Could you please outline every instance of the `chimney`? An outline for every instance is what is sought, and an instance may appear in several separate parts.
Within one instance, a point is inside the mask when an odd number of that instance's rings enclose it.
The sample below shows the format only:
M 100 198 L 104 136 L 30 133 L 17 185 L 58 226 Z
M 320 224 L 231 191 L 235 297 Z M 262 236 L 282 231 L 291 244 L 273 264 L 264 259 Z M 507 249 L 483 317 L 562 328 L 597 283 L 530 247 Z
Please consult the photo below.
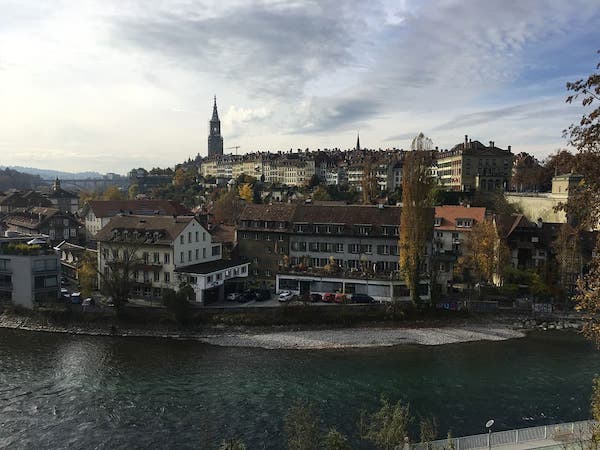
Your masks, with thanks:
M 490 140 L 489 143 L 489 147 L 492 148 L 493 148 L 493 141 Z
M 468 135 L 465 135 L 464 148 L 467 148 L 468 142 Z
M 511 152 L 511 145 L 508 145 L 507 149 L 508 147 L 508 152 Z

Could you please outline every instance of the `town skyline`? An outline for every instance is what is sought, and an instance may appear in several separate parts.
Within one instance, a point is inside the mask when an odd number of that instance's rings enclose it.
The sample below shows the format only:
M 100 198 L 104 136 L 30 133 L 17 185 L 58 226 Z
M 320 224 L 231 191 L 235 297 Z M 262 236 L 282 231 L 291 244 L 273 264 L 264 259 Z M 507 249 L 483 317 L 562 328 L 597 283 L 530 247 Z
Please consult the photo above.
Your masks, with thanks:
M 526 151 L 541 159 L 567 144 L 561 132 L 583 114 L 582 106 L 565 104 L 565 83 L 585 76 L 596 64 L 600 4 L 583 0 L 568 4 L 550 1 L 516 2 L 396 2 L 298 3 L 262 2 L 251 5 L 241 2 L 205 6 L 193 1 L 184 4 L 167 2 L 150 7 L 134 0 L 126 7 L 92 1 L 75 6 L 64 3 L 8 2 L 0 6 L 0 38 L 5 44 L 0 51 L 1 127 L 0 145 L 1 165 L 40 167 L 70 171 L 92 170 L 125 173 L 133 167 L 171 166 L 197 154 L 206 157 L 208 129 L 213 97 L 217 96 L 225 153 L 264 151 L 354 147 L 358 130 L 364 148 L 409 148 L 411 139 L 422 130 L 439 148 L 451 148 L 466 135 L 485 143 L 493 139 L 500 148 L 511 144 L 515 153 Z

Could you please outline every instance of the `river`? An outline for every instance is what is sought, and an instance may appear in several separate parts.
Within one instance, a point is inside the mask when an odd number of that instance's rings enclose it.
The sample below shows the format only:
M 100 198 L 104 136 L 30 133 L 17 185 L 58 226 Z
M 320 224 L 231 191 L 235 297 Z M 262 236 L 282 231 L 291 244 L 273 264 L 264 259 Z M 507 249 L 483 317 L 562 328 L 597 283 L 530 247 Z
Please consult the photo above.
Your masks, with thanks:
M 499 342 L 476 342 L 429 347 L 417 346 L 346 350 L 292 351 L 216 347 L 191 341 L 174 341 L 158 339 L 94 337 L 30 332 L 0 329 L 0 447 L 19 448 L 216 448 L 223 438 L 236 436 L 245 441 L 249 449 L 283 449 L 283 417 L 295 398 L 312 400 L 318 405 L 323 424 L 346 432 L 358 448 L 370 448 L 356 437 L 356 426 L 361 410 L 375 411 L 381 395 L 409 402 L 415 416 L 436 415 L 442 434 L 450 428 L 454 436 L 484 432 L 484 423 L 492 417 L 498 430 L 588 418 L 592 379 L 600 370 L 600 352 L 578 335 L 565 332 L 534 333 L 525 338 Z

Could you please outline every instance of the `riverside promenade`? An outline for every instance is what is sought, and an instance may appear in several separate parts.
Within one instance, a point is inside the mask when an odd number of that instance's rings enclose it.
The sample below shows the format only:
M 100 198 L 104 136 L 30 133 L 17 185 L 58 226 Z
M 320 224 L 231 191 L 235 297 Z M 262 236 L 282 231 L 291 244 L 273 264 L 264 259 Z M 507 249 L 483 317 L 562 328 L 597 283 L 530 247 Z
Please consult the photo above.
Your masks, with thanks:
M 548 449 L 555 449 L 582 448 L 581 443 L 589 439 L 593 427 L 596 423 L 592 421 L 580 421 L 504 431 L 439 440 L 419 443 L 411 446 L 412 450 L 472 450 L 492 448 L 496 450 L 526 450 L 543 448 Z

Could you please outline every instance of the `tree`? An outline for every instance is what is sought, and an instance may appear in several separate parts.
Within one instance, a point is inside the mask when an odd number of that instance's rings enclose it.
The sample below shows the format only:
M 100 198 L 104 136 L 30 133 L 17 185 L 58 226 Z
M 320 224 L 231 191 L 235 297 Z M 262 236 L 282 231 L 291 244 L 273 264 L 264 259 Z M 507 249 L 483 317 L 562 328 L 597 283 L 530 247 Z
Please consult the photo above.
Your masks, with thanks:
M 332 426 L 325 436 L 323 440 L 323 446 L 324 450 L 350 450 L 351 448 L 347 437 L 336 429 L 336 428 Z
M 302 401 L 297 401 L 288 412 L 284 420 L 284 428 L 288 441 L 288 449 L 293 450 L 313 450 L 319 448 L 321 443 L 321 433 L 317 411 L 313 403 Z
M 125 200 L 124 195 L 117 186 L 110 186 L 105 189 L 105 190 L 102 195 L 102 199 L 105 200 Z
M 503 267 L 506 263 L 506 246 L 499 236 L 494 223 L 488 219 L 475 224 L 472 228 L 468 236 L 463 244 L 462 254 L 457 261 L 456 269 L 463 279 L 489 282 L 494 282 L 496 277 L 500 277 Z
M 437 420 L 433 417 L 428 417 L 420 420 L 420 441 L 423 443 L 427 443 L 427 448 L 428 450 L 432 449 L 431 441 L 436 440 L 438 433 L 438 429 Z
M 93 253 L 88 251 L 84 251 L 81 263 L 78 269 L 78 276 L 81 292 L 84 297 L 90 297 L 96 284 L 98 274 L 97 269 L 97 259 Z
M 128 195 L 129 199 L 136 199 L 136 197 L 139 192 L 139 188 L 138 184 L 131 184 L 128 189 Z
M 115 237 L 113 241 L 103 244 L 111 258 L 107 258 L 103 268 L 99 267 L 98 272 L 100 280 L 99 286 L 101 291 L 106 295 L 111 297 L 114 304 L 119 313 L 128 301 L 135 282 L 136 284 L 135 276 L 142 261 L 137 257 L 137 252 L 141 245 L 141 241 L 133 239 L 119 237 Z
M 520 192 L 525 191 L 540 191 L 544 182 L 545 169 L 535 157 L 527 153 L 523 152 L 516 155 L 513 165 L 513 175 L 511 179 L 511 184 L 513 189 Z
M 216 223 L 224 223 L 230 225 L 234 225 L 243 210 L 244 206 L 245 206 L 242 200 L 237 196 L 237 190 L 234 189 L 223 194 L 218 198 L 213 207 L 213 214 Z
M 175 174 L 173 178 L 173 185 L 177 187 L 181 187 L 188 183 L 188 175 L 186 171 L 183 167 L 180 167 L 176 169 Z
M 183 323 L 188 317 L 191 309 L 191 305 L 189 301 L 195 298 L 195 293 L 192 287 L 188 284 L 183 284 L 177 292 L 171 289 L 165 289 L 163 292 L 163 303 L 172 314 L 177 323 Z
M 409 426 L 412 420 L 410 414 L 410 409 L 408 404 L 403 404 L 400 400 L 393 405 L 385 398 L 381 398 L 381 408 L 376 412 L 371 415 L 362 414 L 359 426 L 362 438 L 370 441 L 378 447 L 385 450 L 394 450 L 403 443 L 408 434 Z
M 320 185 L 315 190 L 312 195 L 312 199 L 316 201 L 330 201 L 333 199 L 332 198 L 328 191 L 327 187 Z
M 252 203 L 253 199 L 253 189 L 251 184 L 249 183 L 245 183 L 239 187 L 239 194 L 238 194 L 241 199 L 249 203 Z
M 413 304 L 420 305 L 419 283 L 426 258 L 426 245 L 433 232 L 433 222 L 434 214 L 432 197 L 434 184 L 429 174 L 431 163 L 431 141 L 421 133 L 412 142 L 412 151 L 407 153 L 403 167 L 402 194 L 403 207 L 401 212 L 399 248 L 400 254 L 400 267 L 410 291 Z

